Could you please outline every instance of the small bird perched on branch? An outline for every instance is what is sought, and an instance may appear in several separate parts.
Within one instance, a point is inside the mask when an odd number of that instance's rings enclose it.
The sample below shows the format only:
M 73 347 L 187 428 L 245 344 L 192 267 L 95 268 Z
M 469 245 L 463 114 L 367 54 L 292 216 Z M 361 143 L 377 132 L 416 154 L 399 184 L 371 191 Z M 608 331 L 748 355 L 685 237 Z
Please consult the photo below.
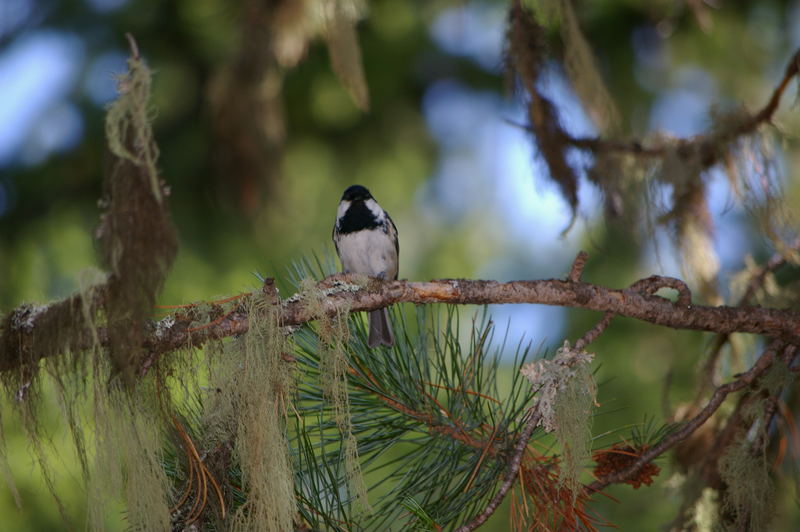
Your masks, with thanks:
M 332 238 L 345 273 L 359 273 L 387 280 L 396 280 L 398 273 L 398 257 L 399 251 L 397 230 L 389 215 L 380 206 L 365 187 L 353 184 L 344 191 L 337 210 L 337 218 L 333 229 Z M 387 308 L 369 312 L 369 331 L 368 346 L 373 347 L 380 345 L 393 346 L 394 339 Z

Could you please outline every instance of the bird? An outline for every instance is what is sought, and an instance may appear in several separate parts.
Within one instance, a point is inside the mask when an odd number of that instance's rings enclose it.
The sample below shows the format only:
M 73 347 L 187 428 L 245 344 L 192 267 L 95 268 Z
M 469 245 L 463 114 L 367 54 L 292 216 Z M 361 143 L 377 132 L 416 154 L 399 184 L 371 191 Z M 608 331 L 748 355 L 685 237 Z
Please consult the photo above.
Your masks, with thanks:
M 390 216 L 375 200 L 368 189 L 360 185 L 352 185 L 345 190 L 339 203 L 332 235 L 337 254 L 341 262 L 344 273 L 359 273 L 386 280 L 397 280 L 399 249 L 397 229 Z M 391 346 L 395 343 L 387 307 L 368 312 L 369 329 L 368 344 L 371 348 L 381 345 Z

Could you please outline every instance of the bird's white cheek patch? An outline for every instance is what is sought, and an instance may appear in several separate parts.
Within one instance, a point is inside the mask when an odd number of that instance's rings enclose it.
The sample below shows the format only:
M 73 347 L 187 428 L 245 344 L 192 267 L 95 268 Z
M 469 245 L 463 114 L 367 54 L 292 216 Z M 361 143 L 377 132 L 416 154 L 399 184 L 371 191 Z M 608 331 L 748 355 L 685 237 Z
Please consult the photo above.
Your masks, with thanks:
M 370 198 L 371 199 L 366 200 L 365 204 L 375 217 L 378 222 L 381 223 L 385 221 L 386 217 L 385 211 L 381 208 L 375 200 Z
M 336 218 L 337 221 L 341 219 L 349 208 L 352 202 L 344 200 L 342 201 L 341 201 L 337 209 L 337 213 Z

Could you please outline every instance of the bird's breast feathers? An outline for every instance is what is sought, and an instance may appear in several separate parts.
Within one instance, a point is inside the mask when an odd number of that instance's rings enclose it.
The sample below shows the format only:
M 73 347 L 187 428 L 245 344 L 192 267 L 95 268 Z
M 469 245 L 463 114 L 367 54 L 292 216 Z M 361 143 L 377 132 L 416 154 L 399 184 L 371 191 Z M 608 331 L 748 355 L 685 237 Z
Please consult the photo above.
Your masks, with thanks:
M 359 273 L 387 279 L 396 279 L 398 259 L 397 252 L 393 238 L 383 227 L 376 228 L 347 233 L 338 235 L 337 249 L 345 272 Z

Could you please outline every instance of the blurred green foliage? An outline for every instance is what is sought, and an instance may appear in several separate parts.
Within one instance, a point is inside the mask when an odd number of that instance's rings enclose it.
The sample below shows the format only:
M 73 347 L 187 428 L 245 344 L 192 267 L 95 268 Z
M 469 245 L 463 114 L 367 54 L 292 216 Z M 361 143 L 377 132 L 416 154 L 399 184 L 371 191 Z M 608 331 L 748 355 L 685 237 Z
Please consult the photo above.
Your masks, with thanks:
M 256 271 L 282 276 L 291 260 L 313 253 L 331 253 L 330 232 L 339 195 L 348 184 L 365 184 L 392 215 L 401 235 L 401 278 L 476 277 L 491 262 L 504 264 L 509 276 L 532 278 L 564 275 L 567 266 L 520 253 L 495 214 L 477 209 L 463 219 L 441 216 L 433 187 L 441 149 L 427 128 L 422 102 L 427 89 L 439 80 L 454 79 L 471 88 L 505 94 L 505 80 L 466 57 L 447 53 L 431 37 L 431 26 L 440 12 L 482 2 L 374 0 L 358 29 L 372 108 L 367 114 L 358 111 L 333 74 L 324 45 L 314 42 L 302 63 L 284 72 L 280 94 L 285 140 L 278 173 L 265 174 L 253 191 L 258 208 L 250 214 L 241 205 L 242 176 L 227 174 L 215 159 L 224 140 L 214 135 L 215 117 L 210 108 L 212 82 L 242 49 L 248 12 L 260 3 L 253 0 L 240 3 L 217 0 L 130 0 L 111 12 L 94 10 L 95 2 L 30 0 L 33 14 L 0 41 L 3 48 L 24 34 L 45 29 L 78 35 L 86 48 L 80 73 L 101 53 L 126 50 L 123 34 L 131 31 L 154 72 L 154 115 L 162 175 L 171 187 L 170 210 L 180 238 L 180 252 L 160 300 L 167 305 L 231 295 L 257 287 Z M 739 101 L 753 109 L 765 102 L 787 59 L 800 42 L 800 3 L 787 1 L 726 2 L 718 9 L 702 8 L 712 24 L 706 27 L 690 6 L 701 2 L 629 0 L 577 2 L 577 12 L 629 133 L 638 134 L 651 130 L 653 107 L 689 68 L 701 70 L 714 83 L 714 104 L 725 106 Z M 77 290 L 80 271 L 97 266 L 94 239 L 105 158 L 102 109 L 77 84 L 63 97 L 78 106 L 84 120 L 83 139 L 71 152 L 51 155 L 33 166 L 15 160 L 0 169 L 10 203 L 0 216 L 0 310 L 7 311 L 24 302 L 46 302 Z M 598 446 L 609 446 L 647 415 L 662 419 L 665 397 L 672 406 L 690 398 L 709 335 L 671 331 L 619 318 L 591 348 L 597 355 L 600 408 L 593 424 Z M 27 450 L 27 443 L 10 405 L 2 405 L 2 419 L 11 463 L 23 500 L 22 512 L 15 509 L 10 490 L 0 490 L 0 521 L 7 530 L 57 530 L 66 528 Z M 594 220 L 579 241 L 592 255 L 583 278 L 617 288 L 656 271 L 645 242 L 632 238 L 629 229 Z M 670 468 L 666 459 L 659 461 L 664 470 L 652 487 L 614 486 L 608 491 L 618 502 L 600 496 L 593 507 L 601 516 L 625 530 L 655 530 L 673 518 L 681 500 L 666 487 Z M 56 406 L 41 419 L 52 435 L 58 491 L 63 494 L 76 529 L 83 527 L 85 495 Z M 781 154 L 790 199 L 800 197 L 796 167 L 800 159 L 795 141 L 789 141 Z M 586 310 L 566 312 L 565 337 L 576 338 L 599 317 Z M 751 228 L 746 248 L 762 260 L 770 252 Z M 800 126 L 797 114 L 781 113 L 777 121 L 789 132 Z M 800 517 L 783 514 L 775 529 L 799 528 Z M 507 518 L 502 509 L 486 530 L 506 530 Z M 560 343 L 560 338 L 533 338 L 534 342 Z M 111 524 L 111 530 L 125 527 L 122 519 Z M 798 495 L 788 490 L 780 492 L 787 500 Z M 664 391 L 666 374 L 671 374 L 669 391 Z M 530 227 L 530 238 L 537 239 L 537 227 Z M 741 261 L 722 273 L 727 277 Z M 719 240 L 718 250 L 730 244 Z

